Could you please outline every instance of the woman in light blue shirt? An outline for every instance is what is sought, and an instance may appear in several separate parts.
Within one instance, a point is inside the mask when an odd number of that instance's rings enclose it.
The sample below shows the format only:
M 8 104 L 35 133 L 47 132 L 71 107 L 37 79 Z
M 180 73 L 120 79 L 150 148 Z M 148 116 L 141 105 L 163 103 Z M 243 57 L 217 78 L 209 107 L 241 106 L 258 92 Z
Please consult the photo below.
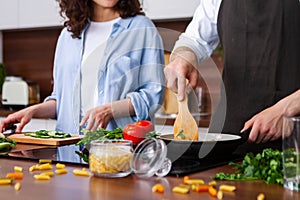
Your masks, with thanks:
M 10 115 L 0 124 L 1 131 L 10 123 L 20 123 L 16 131 L 20 131 L 33 118 L 57 118 L 57 130 L 73 134 L 79 134 L 82 125 L 93 131 L 99 127 L 111 130 L 118 127 L 122 128 L 126 125 L 140 119 L 150 120 L 156 110 L 161 106 L 164 96 L 164 77 L 163 73 L 164 61 L 162 40 L 153 23 L 141 12 L 138 0 L 114 0 L 110 1 L 102 0 L 59 0 L 62 14 L 66 16 L 67 20 L 58 40 L 55 55 L 53 75 L 54 81 L 53 92 L 44 102 L 24 109 Z M 102 31 L 95 32 L 103 27 Z

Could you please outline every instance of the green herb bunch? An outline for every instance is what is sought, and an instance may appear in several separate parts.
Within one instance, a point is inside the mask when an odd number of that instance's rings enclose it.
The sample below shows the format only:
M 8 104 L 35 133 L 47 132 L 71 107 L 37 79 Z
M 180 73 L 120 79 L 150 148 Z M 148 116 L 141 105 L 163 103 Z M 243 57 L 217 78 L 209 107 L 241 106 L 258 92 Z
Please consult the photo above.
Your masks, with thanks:
M 82 129 L 81 132 L 82 132 L 86 135 L 75 145 L 90 145 L 91 141 L 96 140 L 114 139 L 123 139 L 123 132 L 121 128 L 117 128 L 111 131 L 101 128 L 98 129 L 94 131 L 91 131 L 86 129 Z
M 264 180 L 267 184 L 275 183 L 283 185 L 283 173 L 282 156 L 282 152 L 278 150 L 274 150 L 269 148 L 268 149 L 264 149 L 262 153 L 259 153 L 255 155 L 252 153 L 247 153 L 244 158 L 241 164 L 234 163 L 233 161 L 228 164 L 232 166 L 239 171 L 238 173 L 230 174 L 221 173 L 217 173 L 213 179 L 218 180 Z

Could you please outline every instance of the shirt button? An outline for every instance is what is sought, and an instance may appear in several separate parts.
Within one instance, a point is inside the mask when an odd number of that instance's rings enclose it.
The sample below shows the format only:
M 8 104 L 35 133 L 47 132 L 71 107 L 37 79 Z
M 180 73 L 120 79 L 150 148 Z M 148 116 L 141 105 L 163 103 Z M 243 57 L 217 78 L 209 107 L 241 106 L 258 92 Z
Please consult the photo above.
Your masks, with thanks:
M 98 92 L 100 93 L 98 94 L 103 94 L 103 90 L 102 90 Z

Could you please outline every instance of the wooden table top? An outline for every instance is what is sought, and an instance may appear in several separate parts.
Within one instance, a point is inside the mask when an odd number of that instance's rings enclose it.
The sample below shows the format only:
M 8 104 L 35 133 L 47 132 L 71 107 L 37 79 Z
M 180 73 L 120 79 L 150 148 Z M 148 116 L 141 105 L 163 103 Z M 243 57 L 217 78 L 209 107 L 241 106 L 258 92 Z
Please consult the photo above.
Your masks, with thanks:
M 87 177 L 82 177 L 76 176 L 72 173 L 73 169 L 80 169 L 85 166 L 78 164 L 66 164 L 67 174 L 60 175 L 56 175 L 49 180 L 45 181 L 34 180 L 33 175 L 41 172 L 29 172 L 29 167 L 39 162 L 36 160 L 30 160 L 5 157 L 0 157 L 0 177 L 5 177 L 6 173 L 13 172 L 13 166 L 19 166 L 23 167 L 24 178 L 21 181 L 21 191 L 15 191 L 13 185 L 0 185 L 0 191 L 1 199 L 20 199 L 24 200 L 41 199 L 53 199 L 57 200 L 64 199 L 78 199 L 82 200 L 97 199 L 139 199 L 143 200 L 148 199 L 168 199 L 172 200 L 181 199 L 187 199 L 191 200 L 196 199 L 218 199 L 212 197 L 207 193 L 199 193 L 192 191 L 187 194 L 178 194 L 172 192 L 172 188 L 184 182 L 182 177 L 167 176 L 163 178 L 153 177 L 146 179 L 139 178 L 134 175 L 130 175 L 123 178 L 101 178 L 93 176 Z M 255 200 L 259 193 L 264 193 L 267 200 L 287 199 L 300 199 L 300 192 L 295 192 L 285 189 L 281 186 L 276 184 L 267 184 L 261 181 L 218 181 L 217 186 L 224 183 L 236 186 L 237 190 L 231 193 L 224 193 L 223 199 Z M 211 177 L 219 172 L 231 173 L 235 171 L 229 165 L 223 166 L 188 175 L 191 178 L 202 179 L 206 182 L 211 181 Z M 163 194 L 157 193 L 153 193 L 151 189 L 155 183 L 162 183 L 166 189 Z M 52 164 L 54 169 L 54 164 Z

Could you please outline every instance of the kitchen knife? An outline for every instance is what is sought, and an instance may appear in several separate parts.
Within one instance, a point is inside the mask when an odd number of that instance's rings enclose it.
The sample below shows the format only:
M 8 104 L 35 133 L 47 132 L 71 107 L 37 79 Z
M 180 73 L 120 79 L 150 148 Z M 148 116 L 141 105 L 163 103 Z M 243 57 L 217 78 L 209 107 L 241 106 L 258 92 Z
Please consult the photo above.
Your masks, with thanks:
M 14 124 L 9 124 L 5 129 L 5 131 L 1 133 L 0 134 L 1 134 L 0 137 L 7 137 L 16 133 L 16 128 L 18 127 Z

